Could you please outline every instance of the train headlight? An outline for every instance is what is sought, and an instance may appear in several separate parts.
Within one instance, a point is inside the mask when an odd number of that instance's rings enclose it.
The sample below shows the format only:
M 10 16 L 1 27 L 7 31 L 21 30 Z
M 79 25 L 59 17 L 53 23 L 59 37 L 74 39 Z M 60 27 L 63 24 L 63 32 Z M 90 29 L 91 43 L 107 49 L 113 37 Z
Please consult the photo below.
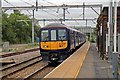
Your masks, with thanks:
M 42 47 L 46 48 L 49 47 L 45 45 Z

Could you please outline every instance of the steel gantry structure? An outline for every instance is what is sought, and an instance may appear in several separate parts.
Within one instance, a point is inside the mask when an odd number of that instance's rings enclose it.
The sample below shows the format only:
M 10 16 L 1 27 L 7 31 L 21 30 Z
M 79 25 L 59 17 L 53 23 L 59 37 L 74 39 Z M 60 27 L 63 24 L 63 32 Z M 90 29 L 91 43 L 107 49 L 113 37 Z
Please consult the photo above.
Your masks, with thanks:
M 80 5 L 68 5 L 62 4 L 64 5 L 56 6 L 33 6 L 35 5 L 31 6 L 27 6 L 15 7 L 2 7 L 2 9 L 13 10 L 19 10 L 17 9 L 22 10 L 30 10 L 41 9 L 54 8 L 81 8 L 79 7 L 85 8 L 98 7 L 100 7 L 102 11 L 102 4 L 90 5 L 84 5 L 86 4 Z
M 32 25 L 32 41 L 34 44 L 34 20 L 35 22 L 34 17 L 34 12 L 35 10 L 38 11 L 38 9 L 43 9 L 58 8 L 62 8 L 63 10 L 63 18 L 57 19 L 39 19 L 36 21 L 43 21 L 44 26 L 45 25 L 45 21 L 61 21 L 62 24 L 62 21 L 74 21 L 85 20 L 86 22 L 86 27 L 87 25 L 87 21 L 92 20 L 92 21 L 97 19 L 93 18 L 95 19 L 85 19 L 85 8 L 91 8 L 95 13 L 99 15 L 100 13 L 99 13 L 93 8 L 100 8 L 100 12 L 102 11 L 102 4 L 90 5 L 86 5 L 84 2 L 83 5 L 65 5 L 65 4 L 57 6 L 58 5 L 52 6 L 38 6 L 38 4 L 37 0 L 36 1 L 36 6 L 32 5 L 33 6 L 28 6 L 14 7 L 15 6 L 11 7 L 2 7 L 2 10 L 6 11 L 7 10 L 32 10 L 33 14 Z M 83 19 L 66 19 L 65 10 L 68 8 L 83 8 Z

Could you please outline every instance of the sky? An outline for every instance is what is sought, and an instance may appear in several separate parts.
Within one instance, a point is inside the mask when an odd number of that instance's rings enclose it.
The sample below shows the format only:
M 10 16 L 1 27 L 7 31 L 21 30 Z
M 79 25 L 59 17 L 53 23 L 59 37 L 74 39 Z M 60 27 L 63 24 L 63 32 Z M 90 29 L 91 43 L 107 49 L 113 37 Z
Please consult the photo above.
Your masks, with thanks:
M 41 6 L 49 6 L 47 5 L 56 6 L 65 4 L 68 5 L 82 5 L 84 3 L 88 5 L 89 3 L 89 5 L 96 4 L 102 4 L 104 6 L 109 6 L 109 4 L 110 0 L 38 0 L 38 5 Z M 56 8 L 52 9 L 40 9 L 37 11 L 35 11 L 35 18 L 38 19 L 54 19 L 63 18 L 63 9 L 59 8 Z M 8 7 L 13 6 L 15 7 L 20 6 L 18 7 L 23 6 L 29 6 L 34 5 L 36 4 L 36 0 L 2 0 L 2 6 L 4 7 Z M 83 17 L 83 8 L 68 8 L 66 11 L 65 16 L 66 14 L 66 18 L 69 18 L 74 19 L 76 18 L 79 19 L 77 18 L 82 19 Z M 99 15 L 94 12 L 91 8 L 85 8 L 85 18 L 88 19 L 98 18 Z M 63 23 L 69 26 L 86 26 L 86 21 L 66 21 L 64 22 Z M 87 26 L 95 27 L 96 25 L 96 21 L 87 21 Z M 21 13 L 23 13 L 27 15 L 32 15 L 32 11 L 30 10 L 22 10 Z M 100 13 L 100 8 L 92 8 L 99 13 Z M 48 21 L 44 23 L 47 24 L 55 22 L 59 22 L 58 21 L 54 21 L 50 22 Z M 42 28 L 44 26 L 43 22 L 39 22 L 39 24 Z M 13 11 L 9 10 L 7 11 L 6 12 L 6 13 L 10 13 Z M 120 0 L 117 0 L 117 2 L 120 2 Z

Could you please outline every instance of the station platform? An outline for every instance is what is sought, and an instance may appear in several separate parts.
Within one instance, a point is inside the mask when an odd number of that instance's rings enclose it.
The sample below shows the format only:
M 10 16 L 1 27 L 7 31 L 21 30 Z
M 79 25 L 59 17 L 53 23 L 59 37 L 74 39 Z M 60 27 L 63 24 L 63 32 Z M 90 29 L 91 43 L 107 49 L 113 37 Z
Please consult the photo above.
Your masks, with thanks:
M 113 78 L 112 70 L 112 66 L 108 63 L 107 62 L 107 61 L 101 59 L 98 54 L 97 50 L 95 46 L 95 43 L 92 43 L 86 56 L 86 58 L 83 64 L 77 77 L 78 78 Z
M 111 65 L 108 63 L 107 62 L 107 61 L 100 59 L 100 58 L 97 51 L 96 47 L 94 43 L 87 42 L 84 44 L 74 53 L 67 59 L 52 71 L 47 75 L 43 78 L 45 79 L 52 78 L 70 78 L 74 79 L 85 78 L 113 78 L 112 69 Z

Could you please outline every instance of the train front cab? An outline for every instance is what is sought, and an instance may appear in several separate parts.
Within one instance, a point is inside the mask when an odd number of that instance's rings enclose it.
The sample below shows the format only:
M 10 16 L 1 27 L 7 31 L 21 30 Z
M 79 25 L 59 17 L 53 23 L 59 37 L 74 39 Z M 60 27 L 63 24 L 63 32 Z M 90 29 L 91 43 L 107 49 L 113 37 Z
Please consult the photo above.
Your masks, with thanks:
M 69 49 L 69 48 L 68 44 L 69 46 L 68 38 L 69 38 L 67 33 L 67 31 L 68 33 L 67 28 L 44 28 L 40 30 L 40 35 L 41 33 L 40 38 L 40 51 L 43 61 L 48 62 L 61 62 L 66 59 L 69 55 L 68 53 Z

